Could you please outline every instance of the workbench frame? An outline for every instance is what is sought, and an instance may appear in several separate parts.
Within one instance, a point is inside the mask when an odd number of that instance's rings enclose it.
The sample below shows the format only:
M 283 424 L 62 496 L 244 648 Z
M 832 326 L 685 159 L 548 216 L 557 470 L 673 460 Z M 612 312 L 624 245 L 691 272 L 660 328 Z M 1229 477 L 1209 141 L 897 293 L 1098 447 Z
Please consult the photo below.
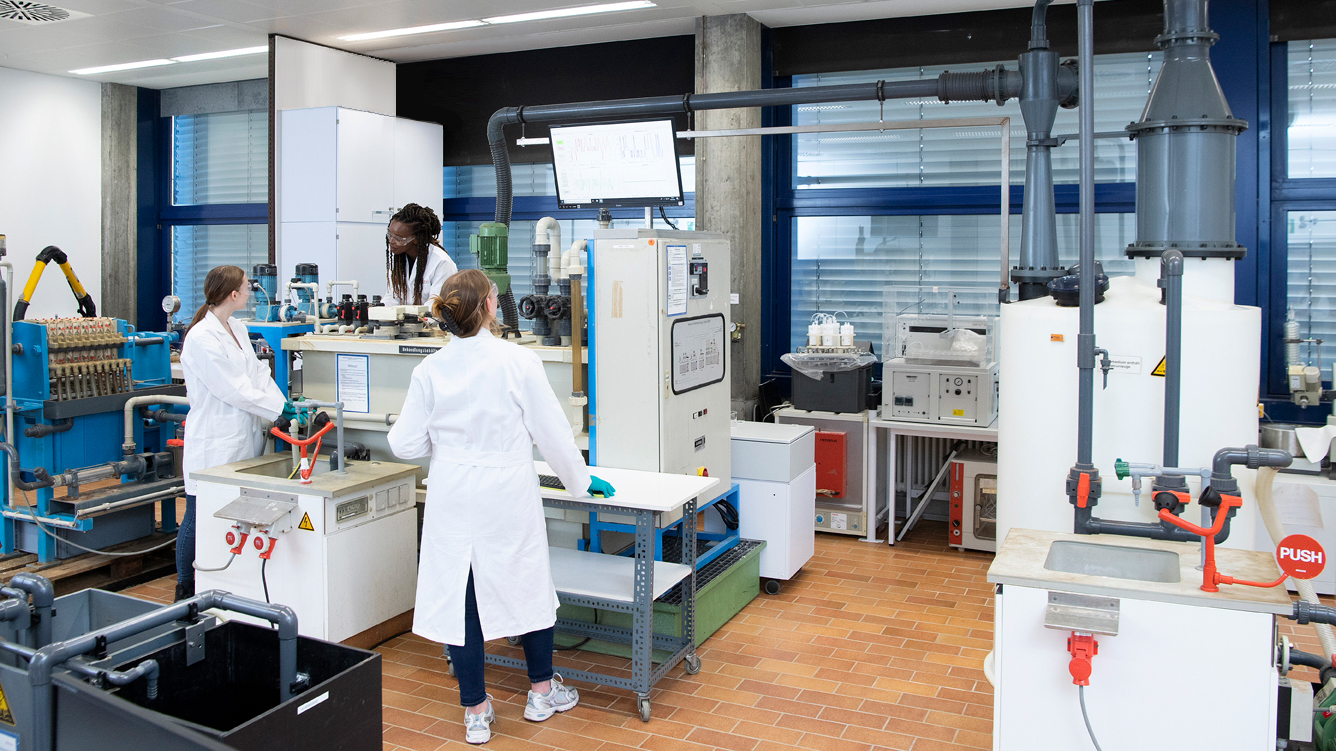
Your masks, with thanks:
M 631 645 L 632 677 L 628 678 L 579 670 L 558 670 L 564 678 L 629 690 L 635 692 L 641 720 L 647 722 L 650 717 L 649 690 L 680 661 L 689 675 L 699 672 L 701 660 L 695 655 L 696 530 L 694 524 L 682 524 L 683 563 L 691 570 L 677 586 L 683 587 L 679 618 L 681 637 L 653 633 L 654 598 L 653 573 L 656 533 L 661 512 L 623 507 L 592 498 L 586 500 L 543 498 L 544 506 L 579 511 L 613 513 L 635 517 L 634 570 L 633 600 L 625 601 L 557 593 L 561 604 L 630 613 L 633 621 L 632 628 L 628 629 L 561 618 L 557 619 L 556 630 L 561 634 Z M 524 670 L 528 666 L 523 659 L 487 653 L 484 662 Z M 682 505 L 683 518 L 695 518 L 698 500 L 692 497 Z M 656 666 L 652 661 L 655 648 L 671 654 Z

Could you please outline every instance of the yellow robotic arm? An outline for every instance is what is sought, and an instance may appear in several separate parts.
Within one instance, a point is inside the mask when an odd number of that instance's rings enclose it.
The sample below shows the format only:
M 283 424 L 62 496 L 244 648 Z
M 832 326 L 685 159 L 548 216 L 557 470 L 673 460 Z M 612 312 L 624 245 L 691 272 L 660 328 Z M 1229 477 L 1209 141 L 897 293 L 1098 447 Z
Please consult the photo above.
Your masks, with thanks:
M 47 246 L 37 255 L 35 265 L 15 306 L 13 318 L 17 321 L 23 320 L 30 301 L 45 268 L 48 263 L 55 261 L 63 272 L 78 303 L 78 310 L 81 316 L 88 318 L 97 317 L 96 306 L 90 295 L 84 288 L 71 267 L 66 253 L 55 246 Z

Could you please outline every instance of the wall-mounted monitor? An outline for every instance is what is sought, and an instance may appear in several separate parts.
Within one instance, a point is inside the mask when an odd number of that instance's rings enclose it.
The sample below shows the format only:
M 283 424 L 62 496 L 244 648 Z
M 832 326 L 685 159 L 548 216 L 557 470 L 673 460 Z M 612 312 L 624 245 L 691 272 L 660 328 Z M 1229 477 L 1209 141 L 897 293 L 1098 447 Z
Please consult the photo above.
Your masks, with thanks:
M 550 141 L 553 153 L 556 188 L 559 208 L 600 208 L 670 206 L 682 206 L 684 199 L 672 119 L 588 125 L 555 126 L 551 128 Z

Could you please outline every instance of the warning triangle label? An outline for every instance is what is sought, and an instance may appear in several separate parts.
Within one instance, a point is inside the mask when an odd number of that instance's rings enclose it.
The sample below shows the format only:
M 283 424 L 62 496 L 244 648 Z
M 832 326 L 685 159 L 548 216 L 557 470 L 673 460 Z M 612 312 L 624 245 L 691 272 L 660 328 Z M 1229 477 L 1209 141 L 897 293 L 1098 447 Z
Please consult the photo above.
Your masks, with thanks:
M 9 705 L 3 691 L 3 687 L 0 687 L 0 722 L 6 723 L 12 725 L 16 724 Z
M 1152 371 L 1150 375 L 1158 377 L 1166 377 L 1166 359 L 1162 357 L 1162 358 Z
M 315 531 L 310 519 L 309 513 L 305 513 L 298 527 L 299 529 L 309 531 Z

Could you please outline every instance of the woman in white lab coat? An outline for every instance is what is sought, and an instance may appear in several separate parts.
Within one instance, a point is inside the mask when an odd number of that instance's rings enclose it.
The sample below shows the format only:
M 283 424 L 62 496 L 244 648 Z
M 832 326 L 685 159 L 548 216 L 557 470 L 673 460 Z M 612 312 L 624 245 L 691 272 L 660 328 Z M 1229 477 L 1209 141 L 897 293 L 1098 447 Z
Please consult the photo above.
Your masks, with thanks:
M 386 255 L 388 290 L 387 305 L 427 305 L 432 297 L 439 294 L 443 283 L 457 271 L 457 266 L 441 246 L 439 239 L 441 223 L 431 208 L 409 203 L 391 218 L 386 234 Z
M 183 464 L 187 509 L 177 537 L 177 600 L 194 595 L 195 505 L 196 482 L 191 473 L 195 471 L 254 457 L 262 453 L 268 426 L 289 409 L 287 400 L 271 377 L 269 367 L 257 357 L 244 326 L 230 315 L 246 307 L 250 298 L 250 284 L 243 269 L 228 265 L 212 268 L 205 277 L 204 290 L 205 303 L 198 309 L 184 339 L 180 358 L 190 404 L 184 435 Z
M 565 486 L 579 496 L 594 492 L 612 495 L 612 487 L 591 476 L 573 440 L 570 424 L 549 384 L 536 353 L 494 337 L 496 289 L 482 272 L 468 269 L 451 277 L 432 304 L 433 314 L 455 334 L 449 344 L 423 360 L 414 371 L 400 416 L 387 437 L 392 452 L 403 460 L 431 455 L 413 631 L 422 637 L 447 644 L 459 684 L 468 743 L 486 743 L 494 716 L 483 681 L 483 641 L 521 634 L 531 686 L 525 710 L 526 720 L 539 721 L 576 706 L 578 692 L 564 686 L 552 670 L 553 633 L 558 602 L 550 571 L 547 535 L 532 451 L 535 444 Z

